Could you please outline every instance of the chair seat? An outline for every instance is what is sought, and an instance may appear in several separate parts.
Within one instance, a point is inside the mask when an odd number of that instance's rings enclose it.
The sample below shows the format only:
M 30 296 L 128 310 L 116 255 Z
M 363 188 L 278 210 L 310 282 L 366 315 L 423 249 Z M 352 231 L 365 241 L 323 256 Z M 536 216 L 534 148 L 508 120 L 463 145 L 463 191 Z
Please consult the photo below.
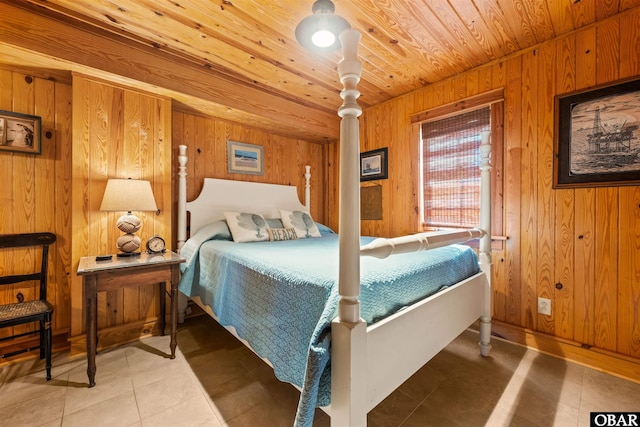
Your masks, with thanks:
M 15 303 L 3 305 L 0 305 L 0 324 L 13 321 L 17 319 L 25 318 L 33 316 L 37 316 L 52 312 L 53 310 L 52 306 L 47 301 L 37 300 L 33 300 L 31 301 L 27 301 L 20 303 Z

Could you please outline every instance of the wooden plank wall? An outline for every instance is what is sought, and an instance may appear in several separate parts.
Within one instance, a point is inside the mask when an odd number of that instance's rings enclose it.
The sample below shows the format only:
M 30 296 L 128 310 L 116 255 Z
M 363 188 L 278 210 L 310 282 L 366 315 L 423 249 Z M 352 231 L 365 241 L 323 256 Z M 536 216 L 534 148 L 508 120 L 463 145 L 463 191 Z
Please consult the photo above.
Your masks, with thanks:
M 177 146 L 185 143 L 189 148 L 189 199 L 194 198 L 200 190 L 203 176 L 297 185 L 300 199 L 304 200 L 304 165 L 312 165 L 312 214 L 319 222 L 326 219 L 326 146 L 276 135 L 249 127 L 183 112 L 172 113 L 171 100 L 78 74 L 48 75 L 41 69 L 35 77 L 26 71 L 13 67 L 0 70 L 0 109 L 43 116 L 43 138 L 43 155 L 31 155 L 0 152 L 0 179 L 9 185 L 0 186 L 0 233 L 8 233 L 51 230 L 59 237 L 50 255 L 51 268 L 49 298 L 55 304 L 53 334 L 69 335 L 73 354 L 84 351 L 84 304 L 81 278 L 74 274 L 81 256 L 116 252 L 115 242 L 120 233 L 114 225 L 119 214 L 98 211 L 106 182 L 111 177 L 132 177 L 151 181 L 160 214 L 138 213 L 144 224 L 139 232 L 143 242 L 154 233 L 165 236 L 170 248 L 176 240 L 171 226 L 176 204 L 173 192 L 177 163 Z M 99 321 L 101 343 L 105 345 L 131 340 L 152 331 L 159 313 L 157 290 L 152 286 L 99 294 Z M 264 146 L 265 160 L 265 176 L 233 175 L 227 173 L 226 143 L 228 139 Z M 2 251 L 0 255 L 0 275 L 8 271 L 25 271 L 37 262 L 35 252 L 13 254 Z M 0 291 L 0 302 L 14 301 L 18 291 L 26 295 L 35 293 L 35 284 Z M 9 336 L 14 331 L 3 329 L 0 336 Z
M 504 249 L 494 253 L 494 318 L 502 322 L 529 331 L 534 331 L 603 351 L 640 359 L 640 186 L 552 190 L 554 105 L 554 95 L 640 75 L 640 9 L 636 8 L 491 64 L 440 82 L 366 110 L 361 118 L 361 151 L 389 147 L 389 179 L 365 184 L 382 186 L 383 216 L 382 221 L 362 221 L 361 230 L 364 235 L 396 236 L 419 231 L 419 177 L 418 135 L 409 122 L 410 115 L 492 89 L 505 88 L 504 146 L 504 222 L 507 239 Z M 330 226 L 337 227 L 337 185 L 331 184 Z M 552 316 L 537 315 L 537 296 L 552 300 Z M 329 154 L 332 184 L 337 182 L 337 143 Z
M 170 249 L 171 246 L 172 202 L 171 103 L 169 99 L 100 81 L 78 74 L 73 75 L 73 161 L 72 165 L 73 193 L 71 198 L 72 248 L 72 266 L 74 273 L 71 297 L 71 332 L 72 352 L 84 352 L 84 302 L 81 277 L 74 274 L 81 256 L 116 253 L 115 242 L 122 233 L 116 227 L 116 220 L 123 213 L 101 212 L 99 208 L 108 178 L 128 178 L 150 180 L 160 214 L 145 212 L 135 213 L 142 219 L 142 228 L 137 232 L 143 243 L 154 234 L 165 236 Z M 98 297 L 98 327 L 105 330 L 99 332 L 102 344 L 131 340 L 151 332 L 159 313 L 158 287 L 150 285 L 137 288 L 100 293 Z
M 36 72 L 0 67 L 0 110 L 10 111 L 40 116 L 42 120 L 42 153 L 38 155 L 0 151 L 0 234 L 5 234 L 50 231 L 59 237 L 49 252 L 49 274 L 48 299 L 55 307 L 52 327 L 55 334 L 68 332 L 70 325 L 70 268 L 71 248 L 70 239 L 71 153 L 71 94 L 70 75 L 50 75 L 43 71 Z M 39 252 L 31 249 L 18 251 L 0 250 L 0 275 L 32 272 L 39 268 Z M 27 299 L 37 294 L 37 284 L 33 282 L 11 286 L 3 286 L 0 292 L 0 303 L 16 303 L 16 295 L 21 291 Z M 17 333 L 34 330 L 34 325 L 25 325 L 15 328 Z M 10 336 L 14 331 L 10 328 L 2 328 L 0 332 L 0 337 Z
M 262 130 L 214 118 L 200 116 L 187 112 L 173 111 L 173 142 L 174 164 L 177 169 L 177 145 L 187 145 L 187 201 L 195 199 L 201 190 L 204 177 L 259 182 L 297 186 L 299 199 L 304 203 L 305 165 L 311 165 L 311 215 L 317 222 L 324 222 L 326 217 L 327 168 L 325 159 L 326 145 L 301 140 L 278 135 Z M 263 147 L 264 159 L 264 175 L 229 174 L 227 163 L 227 140 L 259 145 Z M 177 182 L 174 188 L 177 203 Z M 174 241 L 176 237 L 174 229 Z

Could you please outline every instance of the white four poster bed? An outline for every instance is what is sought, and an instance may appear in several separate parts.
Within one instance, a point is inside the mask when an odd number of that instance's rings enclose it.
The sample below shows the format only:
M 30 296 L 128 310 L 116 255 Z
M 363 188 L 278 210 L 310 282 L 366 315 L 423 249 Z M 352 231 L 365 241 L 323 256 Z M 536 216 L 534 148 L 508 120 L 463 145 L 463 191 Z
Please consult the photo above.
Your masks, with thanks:
M 335 240 L 339 255 L 334 274 L 337 287 L 335 312 L 331 312 L 330 330 L 330 405 L 321 408 L 330 415 L 332 426 L 366 426 L 367 413 L 474 322 L 480 320 L 480 351 L 483 356 L 489 355 L 491 313 L 490 198 L 489 133 L 482 136 L 481 216 L 479 229 L 460 231 L 425 233 L 389 239 L 377 239 L 363 243 L 360 234 L 359 130 L 358 120 L 361 110 L 356 101 L 359 94 L 356 88 L 361 72 L 361 62 L 356 58 L 360 33 L 349 29 L 341 35 L 344 57 L 338 68 L 344 90 L 340 93 L 344 101 L 338 112 L 341 119 L 340 168 L 339 235 L 328 236 Z M 474 261 L 481 268 L 468 277 L 413 303 L 368 324 L 362 317 L 361 305 L 369 296 L 361 295 L 361 267 L 365 275 L 376 258 L 403 259 L 411 252 L 427 250 L 431 253 L 455 247 L 450 245 L 480 238 L 480 254 Z M 252 212 L 267 218 L 281 218 L 281 210 L 310 212 L 310 170 L 306 167 L 305 206 L 299 202 L 296 187 L 236 181 L 205 179 L 201 194 L 194 201 L 186 202 L 186 146 L 180 146 L 179 177 L 178 249 L 185 249 L 196 258 L 199 249 L 190 241 L 202 231 L 225 219 L 225 212 Z M 227 305 L 215 306 L 213 291 L 193 292 L 186 291 L 195 281 L 184 273 L 180 289 L 217 320 Z M 222 324 L 252 347 L 251 334 L 225 319 Z M 310 425 L 309 417 L 301 413 L 313 414 L 313 408 L 300 408 L 308 403 L 301 399 L 295 424 Z M 187 242 L 187 210 L 190 214 L 191 238 Z M 209 234 L 221 234 L 218 223 Z M 218 268 L 233 269 L 217 261 Z M 316 344 L 326 338 L 321 332 Z M 281 357 L 275 348 L 274 360 Z M 223 241 L 223 245 L 231 246 L 233 242 Z M 306 385 L 297 384 L 305 392 Z M 305 382 L 310 374 L 308 365 Z M 269 336 L 260 331 L 258 336 Z

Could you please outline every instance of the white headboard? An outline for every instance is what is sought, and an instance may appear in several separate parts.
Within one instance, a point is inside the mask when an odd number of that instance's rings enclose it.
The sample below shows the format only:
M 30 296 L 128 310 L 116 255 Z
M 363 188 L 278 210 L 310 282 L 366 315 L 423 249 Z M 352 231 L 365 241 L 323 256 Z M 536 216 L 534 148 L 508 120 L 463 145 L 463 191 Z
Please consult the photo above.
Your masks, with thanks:
M 296 187 L 292 186 L 229 180 L 205 178 L 202 190 L 196 199 L 186 204 L 186 208 L 190 215 L 190 230 L 193 235 L 200 227 L 214 221 L 224 219 L 224 212 L 228 211 L 257 213 L 262 215 L 266 218 L 280 218 L 279 209 L 309 211 L 299 200 Z
M 187 235 L 187 225 L 186 220 L 187 210 L 190 214 L 189 230 L 192 235 L 202 226 L 214 221 L 224 219 L 224 212 L 228 211 L 257 213 L 262 215 L 266 218 L 280 218 L 279 209 L 290 210 L 299 210 L 310 212 L 309 200 L 310 186 L 310 167 L 306 165 L 305 181 L 305 193 L 306 205 L 301 203 L 295 186 L 208 178 L 204 179 L 203 187 L 197 198 L 190 202 L 186 202 L 186 146 L 181 145 L 179 158 L 178 232 L 178 250 L 185 243 Z

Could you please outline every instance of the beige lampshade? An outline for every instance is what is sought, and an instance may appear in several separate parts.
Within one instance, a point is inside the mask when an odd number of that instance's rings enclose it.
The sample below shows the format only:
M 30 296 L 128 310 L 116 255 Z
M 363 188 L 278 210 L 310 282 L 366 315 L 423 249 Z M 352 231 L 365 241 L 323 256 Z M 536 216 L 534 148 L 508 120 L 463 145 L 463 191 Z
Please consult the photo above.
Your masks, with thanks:
M 108 179 L 100 209 L 102 211 L 121 211 L 125 212 L 140 211 L 156 211 L 157 207 L 152 190 L 150 182 L 145 180 L 123 179 Z

